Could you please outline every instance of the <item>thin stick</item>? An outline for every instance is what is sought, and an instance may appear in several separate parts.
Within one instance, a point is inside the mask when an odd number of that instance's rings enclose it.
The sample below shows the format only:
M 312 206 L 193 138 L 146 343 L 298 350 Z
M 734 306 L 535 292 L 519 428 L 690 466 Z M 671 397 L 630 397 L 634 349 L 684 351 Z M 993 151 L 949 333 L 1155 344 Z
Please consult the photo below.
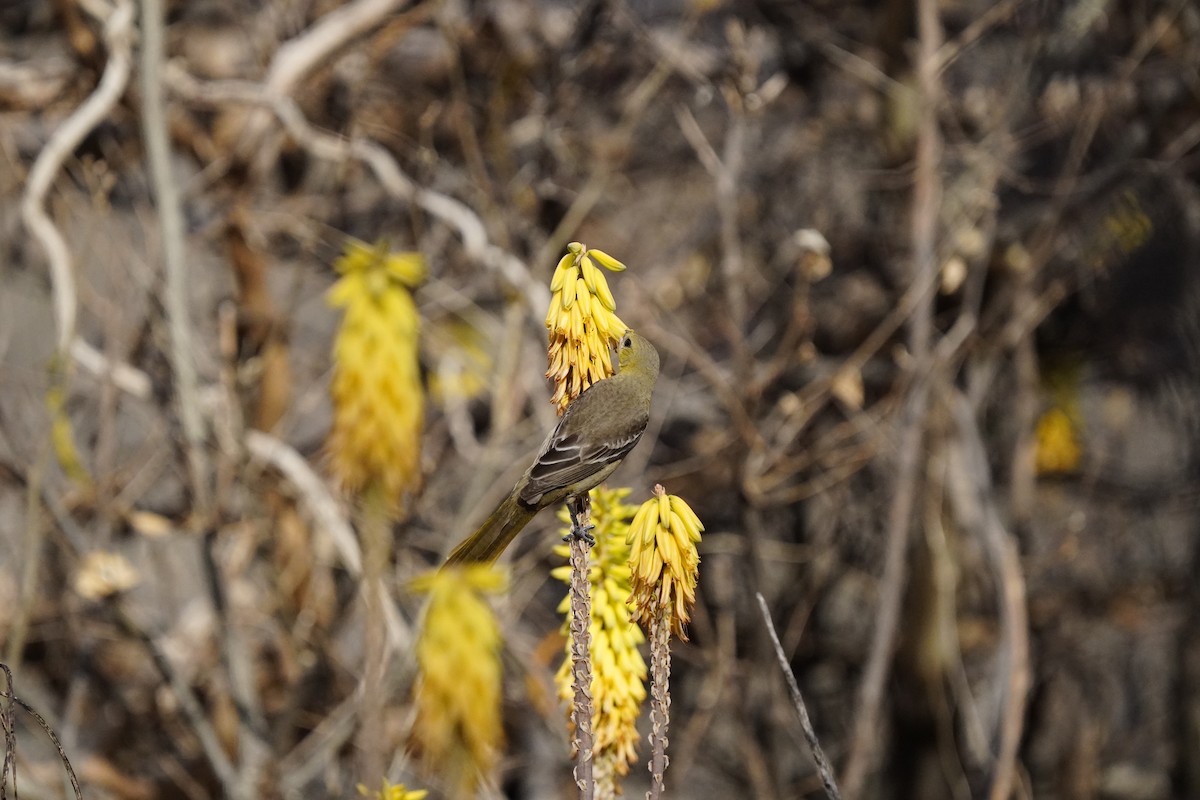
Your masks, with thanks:
M 385 495 L 379 487 L 369 487 L 363 495 L 360 529 L 363 541 L 363 575 L 361 589 L 365 603 L 363 668 L 359 691 L 359 728 L 357 741 L 360 758 L 360 779 L 368 786 L 379 785 L 384 777 L 386 752 L 385 727 L 386 694 L 384 690 L 387 656 L 384 605 L 384 581 L 390 553 L 391 528 Z
M 787 683 L 794 707 L 799 718 L 804 737 L 810 749 L 826 794 L 830 800 L 840 800 L 841 796 L 836 782 L 831 764 L 826 757 L 817 737 L 796 679 L 780 641 L 771 617 L 766 600 L 760 592 L 755 592 L 761 613 L 775 652 L 779 665 Z
M 208 530 L 204 538 L 202 559 L 215 619 L 215 629 L 232 697 L 243 724 L 238 731 L 238 773 L 239 791 L 243 797 L 252 797 L 256 793 L 263 768 L 269 757 L 269 748 L 266 741 L 267 727 L 255 687 L 253 659 L 240 632 L 230 619 L 228 596 L 224 577 L 217 562 L 216 530 Z
M 304 32 L 281 45 L 273 56 L 267 75 L 266 84 L 272 91 L 282 94 L 290 94 L 317 68 L 326 64 L 333 55 L 353 41 L 369 32 L 406 4 L 408 0 L 355 0 L 325 14 Z
M 263 83 L 264 88 L 275 96 L 288 97 L 318 69 L 331 63 L 344 48 L 380 25 L 404 4 L 405 0 L 352 0 L 323 15 L 308 28 L 280 45 L 273 56 Z M 275 163 L 282 138 L 270 128 L 269 114 L 257 110 L 247 116 L 240 132 L 237 148 L 240 157 L 252 162 L 255 173 L 262 174 Z
M 936 70 L 941 73 L 988 32 L 1007 21 L 1024 0 L 1003 0 L 992 6 L 972 22 L 953 40 L 940 46 L 936 54 Z
M 113 385 L 131 396 L 141 400 L 151 399 L 153 389 L 151 381 L 147 373 L 127 363 L 112 359 L 102 353 L 89 343 L 77 337 L 70 344 L 70 354 L 73 360 L 93 375 L 107 381 L 111 381 Z
M 57 337 L 57 351 L 64 354 L 71 350 L 75 335 L 78 300 L 71 255 L 64 238 L 45 210 L 45 198 L 65 161 L 100 122 L 107 117 L 125 91 L 131 71 L 134 6 L 132 0 L 119 0 L 103 23 L 108 60 L 97 88 L 55 131 L 36 159 L 29 173 L 21 206 L 22 219 L 30 233 L 41 245 L 46 254 L 53 296 Z M 95 349 L 85 345 L 92 355 L 100 355 Z
M 1001 625 L 1001 646 L 995 660 L 994 673 L 1003 682 L 1002 705 L 993 738 L 998 744 L 998 752 L 992 767 L 988 797 L 992 800 L 1007 800 L 1017 778 L 1017 762 L 1030 680 L 1028 617 L 1025 584 L 1015 539 L 1006 529 L 996 504 L 983 441 L 969 401 L 959 392 L 953 399 L 953 413 L 959 436 L 958 446 L 951 451 L 948 474 L 951 499 L 960 523 L 979 539 L 995 576 Z
M 164 304 L 170 335 L 170 357 L 174 376 L 179 415 L 187 450 L 187 459 L 194 509 L 203 525 L 211 513 L 208 460 L 204 447 L 205 425 L 197 400 L 198 380 L 192 354 L 192 339 L 188 308 L 188 291 L 183 234 L 183 223 L 178 187 L 172 173 L 166 123 L 164 93 L 162 79 L 164 11 L 161 0 L 142 0 L 142 122 L 162 241 L 164 265 Z
M 11 670 L 7 665 L 0 664 L 4 672 L 6 683 L 6 692 L 2 695 L 7 702 L 0 706 L 0 728 L 3 732 L 5 743 L 5 749 L 2 768 L 0 768 L 0 800 L 7 797 L 6 787 L 9 773 L 13 774 L 14 787 L 17 781 L 15 753 L 16 747 L 16 730 L 15 695 Z
M 730 328 L 735 350 L 735 381 L 740 386 L 747 386 L 750 380 L 753 361 L 745 339 L 745 329 L 747 304 L 745 288 L 744 261 L 738 223 L 738 188 L 745 156 L 746 124 L 741 108 L 735 107 L 730 108 L 732 119 L 723 147 L 724 157 L 719 157 L 689 110 L 681 105 L 676 108 L 676 118 L 682 132 L 695 151 L 699 160 L 714 179 L 717 212 L 720 221 L 721 267 L 724 283 L 723 288 L 731 322 Z
M 75 772 L 61 742 L 46 720 L 27 703 L 15 696 L 12 674 L 7 664 L 0 663 L 0 670 L 4 673 L 6 690 L 0 693 L 0 697 L 8 701 L 0 711 L 0 725 L 4 730 L 6 749 L 3 765 L 3 772 L 0 772 L 0 800 L 7 798 L 6 785 L 7 774 L 11 765 L 15 788 L 16 775 L 15 754 L 15 732 L 16 720 L 13 706 L 19 706 L 34 719 L 50 739 L 57 751 L 67 773 L 76 800 L 82 800 L 81 788 Z
M 276 93 L 259 84 L 235 80 L 200 82 L 180 68 L 168 69 L 167 80 L 172 90 L 190 101 L 213 106 L 230 103 L 264 106 L 270 110 L 296 142 L 314 157 L 337 162 L 353 159 L 368 167 L 388 195 L 414 204 L 457 231 L 467 256 L 496 271 L 507 281 L 522 292 L 528 306 L 540 319 L 549 301 L 548 289 L 539 281 L 535 281 L 521 259 L 490 242 L 483 220 L 465 204 L 450 196 L 418 186 L 405 174 L 393 156 L 377 142 L 361 138 L 348 139 L 317 129 L 309 122 L 293 99 Z
M 586 529 L 590 515 L 590 498 L 584 494 L 572 513 L 574 525 L 570 541 L 570 562 L 572 569 L 570 599 L 571 619 L 570 623 L 572 667 L 574 694 L 571 713 L 574 731 L 573 743 L 576 761 L 574 775 L 582 800 L 592 800 L 595 793 L 592 720 L 594 709 L 592 691 L 591 637 L 590 633 L 591 605 L 588 555 L 589 545 L 583 537 L 575 534 L 575 529 Z
M 915 158 L 912 221 L 912 290 L 920 299 L 909 322 L 908 344 L 914 364 L 914 375 L 900 424 L 899 453 L 894 492 L 889 510 L 885 561 L 872 644 L 860 689 L 849 756 L 841 784 L 847 798 L 860 798 L 876 744 L 883 693 L 895 646 L 907 570 L 906 559 L 929 392 L 930 341 L 932 336 L 932 288 L 937 276 L 936 247 L 941 188 L 937 170 L 941 152 L 941 141 L 937 112 L 940 95 L 936 56 L 942 38 L 936 0 L 917 0 L 918 51 L 917 63 L 920 109 Z
M 358 701 L 354 695 L 350 695 L 330 712 L 323 716 L 313 729 L 289 752 L 277 761 L 281 795 L 289 800 L 306 796 L 303 791 L 307 783 L 323 770 L 328 769 L 336 751 L 354 735 Z
M 228 796 L 241 800 L 236 770 L 224 750 L 219 737 L 189 685 L 173 666 L 158 642 L 129 615 L 117 600 L 109 604 L 115 620 L 121 630 L 144 645 L 161 677 L 167 682 L 176 698 L 181 712 L 191 726 L 209 763 Z
M 301 504 L 318 528 L 328 535 L 348 571 L 356 577 L 361 577 L 363 570 L 363 559 L 354 530 L 343 514 L 327 483 L 317 474 L 307 460 L 289 444 L 261 431 L 249 429 L 244 432 L 244 443 L 250 459 L 275 467 L 294 488 Z M 383 608 L 389 644 L 396 653 L 410 652 L 414 639 L 413 631 L 399 611 L 387 588 L 383 586 L 385 602 Z
M 14 616 L 11 621 L 4 656 L 5 661 L 19 672 L 25 645 L 30 626 L 29 622 L 37 599 L 37 585 L 43 550 L 42 546 L 46 532 L 46 526 L 42 517 L 41 498 L 49 455 L 47 444 L 28 471 L 26 479 L 24 557 L 21 579 L 21 586 Z
M 352 574 L 360 575 L 362 571 L 362 557 L 353 528 L 340 510 L 338 503 L 328 486 L 298 451 L 287 443 L 269 434 L 255 430 L 246 430 L 244 444 L 251 459 L 274 467 L 289 481 L 298 493 L 300 501 L 318 527 L 329 536 L 341 560 Z

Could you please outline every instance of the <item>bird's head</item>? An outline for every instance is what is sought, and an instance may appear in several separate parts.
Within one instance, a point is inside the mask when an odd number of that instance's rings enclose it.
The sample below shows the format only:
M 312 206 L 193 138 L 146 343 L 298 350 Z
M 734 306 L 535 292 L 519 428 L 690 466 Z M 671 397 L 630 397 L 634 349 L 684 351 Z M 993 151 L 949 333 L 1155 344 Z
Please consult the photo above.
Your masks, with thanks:
M 632 330 L 627 330 L 619 341 L 617 348 L 619 371 L 633 369 L 647 373 L 652 379 L 656 378 L 659 371 L 660 362 L 658 353 L 648 340 Z

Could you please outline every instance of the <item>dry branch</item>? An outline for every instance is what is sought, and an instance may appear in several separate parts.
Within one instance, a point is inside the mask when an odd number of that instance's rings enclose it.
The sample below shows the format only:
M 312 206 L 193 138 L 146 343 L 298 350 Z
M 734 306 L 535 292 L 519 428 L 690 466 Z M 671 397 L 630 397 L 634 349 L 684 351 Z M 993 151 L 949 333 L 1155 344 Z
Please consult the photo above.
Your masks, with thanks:
M 913 190 L 911 284 L 913 292 L 922 299 L 909 322 L 908 343 L 914 366 L 914 377 L 900 422 L 899 457 L 888 519 L 884 570 L 877 607 L 875 632 L 858 696 L 850 753 L 843 777 L 843 792 L 852 800 L 861 796 L 876 744 L 883 693 L 894 650 L 907 573 L 906 561 L 910 527 L 918 484 L 919 463 L 928 401 L 932 327 L 932 289 L 938 274 L 936 243 L 941 190 L 938 174 L 941 146 L 937 109 L 941 94 L 935 57 L 942 38 L 936 0 L 919 0 L 917 4 L 918 49 L 917 62 L 920 102 Z
M 76 339 L 77 297 L 73 259 L 64 237 L 44 209 L 46 197 L 64 163 L 89 134 L 109 115 L 125 91 L 131 74 L 134 6 L 133 0 L 117 0 L 116 5 L 102 19 L 108 59 L 96 90 L 59 126 L 39 154 L 29 173 L 22 199 L 21 212 L 25 226 L 42 247 L 47 258 L 53 294 L 57 335 L 57 350 L 60 354 L 83 353 L 90 361 L 102 360 L 103 356 L 86 342 Z
M 390 196 L 413 203 L 457 231 L 467 257 L 497 272 L 509 283 L 521 291 L 530 309 L 537 318 L 542 315 L 549 302 L 549 292 L 542 283 L 534 280 L 529 270 L 521 260 L 491 242 L 483 222 L 476 213 L 463 203 L 447 195 L 417 186 L 403 171 L 394 157 L 378 143 L 362 138 L 349 139 L 314 128 L 291 97 L 273 93 L 263 85 L 241 81 L 200 82 L 178 66 L 168 67 L 166 81 L 172 90 L 188 101 L 216 107 L 229 103 L 238 103 L 265 107 L 272 111 L 293 139 L 314 157 L 338 162 L 354 159 L 367 167 Z
M 1031 680 L 1028 621 L 1025 593 L 1025 583 L 1016 542 L 1005 528 L 996 504 L 983 440 L 969 402 L 960 392 L 952 397 L 952 413 L 958 433 L 958 442 L 948 455 L 948 485 L 955 512 L 962 525 L 979 540 L 994 575 L 1000 611 L 1001 641 L 993 668 L 997 685 L 1001 687 L 1000 712 L 991 738 L 999 744 L 990 779 L 989 796 L 992 800 L 1008 800 L 1016 781 L 1018 751 L 1024 724 L 1025 707 Z
M 172 170 L 162 81 L 164 12 L 161 0 L 142 0 L 141 84 L 142 96 L 142 126 L 162 241 L 164 265 L 164 305 L 170 336 L 170 358 L 175 380 L 175 395 L 185 443 L 194 514 L 201 528 L 206 526 L 213 511 L 208 458 L 205 447 L 205 423 L 198 404 L 198 381 L 193 354 L 193 339 L 188 307 L 189 287 L 184 244 L 183 223 L 179 191 Z
M 825 791 L 830 800 L 840 800 L 840 795 L 833 772 L 832 766 L 825 755 L 814 729 L 804 700 L 777 633 L 764 596 L 759 592 L 755 592 L 764 624 L 770 637 L 779 666 L 785 677 L 794 707 L 797 713 L 805 739 L 809 746 Z
M 78 800 L 83 800 L 80 784 L 70 760 L 60 740 L 43 716 L 27 703 L 16 696 L 12 673 L 7 664 L 0 663 L 0 670 L 4 675 L 4 690 L 0 692 L 0 699 L 7 701 L 0 705 L 0 728 L 4 729 L 5 751 L 2 769 L 0 769 L 0 800 L 7 800 L 7 779 L 10 771 L 13 777 L 15 798 L 17 796 L 16 785 L 16 727 L 17 721 L 16 708 L 19 707 L 35 720 L 39 726 L 52 742 L 67 773 L 74 797 Z

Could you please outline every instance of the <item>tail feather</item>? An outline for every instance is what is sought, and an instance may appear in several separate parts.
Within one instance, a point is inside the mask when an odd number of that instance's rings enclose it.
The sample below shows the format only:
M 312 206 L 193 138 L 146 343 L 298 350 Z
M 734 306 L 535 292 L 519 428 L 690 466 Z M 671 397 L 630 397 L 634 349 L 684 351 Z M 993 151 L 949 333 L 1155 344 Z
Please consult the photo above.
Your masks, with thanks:
M 493 563 L 514 538 L 528 523 L 538 510 L 520 503 L 515 492 L 507 497 L 474 533 L 455 547 L 448 557 L 446 565 L 458 565 L 468 563 Z

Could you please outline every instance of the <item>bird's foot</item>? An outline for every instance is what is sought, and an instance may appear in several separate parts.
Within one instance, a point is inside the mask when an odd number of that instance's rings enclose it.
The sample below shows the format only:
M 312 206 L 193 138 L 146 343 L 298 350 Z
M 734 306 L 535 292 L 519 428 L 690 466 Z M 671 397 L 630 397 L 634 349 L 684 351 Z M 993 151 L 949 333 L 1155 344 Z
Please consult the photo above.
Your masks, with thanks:
M 582 498 L 574 498 L 567 503 L 571 524 L 571 531 L 563 540 L 564 542 L 583 541 L 590 547 L 595 545 L 595 540 L 590 532 L 596 528 L 593 524 L 580 525 L 580 517 L 586 518 L 586 513 L 590 508 L 590 502 L 585 494 Z
M 576 540 L 581 540 L 585 542 L 590 546 L 595 546 L 595 539 L 590 532 L 595 529 L 594 525 L 589 524 L 585 526 L 581 526 L 574 524 L 568 534 L 563 537 L 562 541 L 569 542 Z

